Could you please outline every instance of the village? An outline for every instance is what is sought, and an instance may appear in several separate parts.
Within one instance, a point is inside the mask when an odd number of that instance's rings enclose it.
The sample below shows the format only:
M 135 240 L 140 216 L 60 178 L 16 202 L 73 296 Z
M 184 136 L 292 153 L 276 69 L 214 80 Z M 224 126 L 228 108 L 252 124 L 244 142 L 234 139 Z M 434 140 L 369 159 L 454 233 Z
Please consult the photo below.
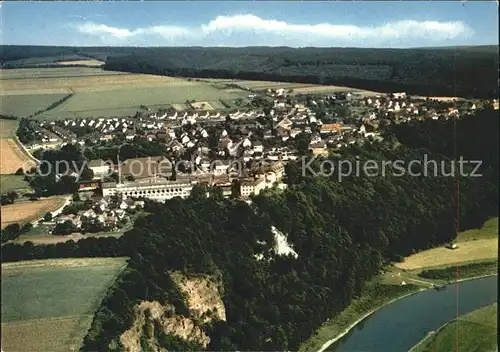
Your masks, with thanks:
M 76 231 L 87 232 L 117 231 L 131 221 L 132 215 L 144 206 L 144 199 L 163 201 L 177 197 L 187 198 L 196 185 L 207 185 L 219 189 L 222 196 L 247 200 L 267 189 L 281 190 L 287 187 L 284 177 L 286 163 L 305 155 L 324 157 L 351 144 L 361 144 L 383 139 L 383 128 L 394 123 L 404 123 L 414 120 L 447 119 L 466 114 L 477 108 L 476 103 L 464 100 L 445 101 L 409 96 L 404 93 L 383 94 L 368 96 L 347 92 L 337 92 L 333 94 L 292 94 L 284 89 L 267 89 L 263 94 L 250 96 L 261 104 L 257 107 L 234 111 L 205 111 L 197 109 L 178 111 L 173 109 L 156 111 L 146 110 L 132 117 L 39 121 L 32 120 L 25 126 L 33 135 L 32 142 L 25 145 L 34 155 L 45 149 L 57 149 L 67 144 L 78 145 L 84 152 L 93 180 L 79 180 L 79 193 L 61 210 L 45 217 L 41 222 L 56 224 L 53 234 L 68 234 Z M 140 144 L 149 148 L 146 156 L 119 158 L 123 150 Z

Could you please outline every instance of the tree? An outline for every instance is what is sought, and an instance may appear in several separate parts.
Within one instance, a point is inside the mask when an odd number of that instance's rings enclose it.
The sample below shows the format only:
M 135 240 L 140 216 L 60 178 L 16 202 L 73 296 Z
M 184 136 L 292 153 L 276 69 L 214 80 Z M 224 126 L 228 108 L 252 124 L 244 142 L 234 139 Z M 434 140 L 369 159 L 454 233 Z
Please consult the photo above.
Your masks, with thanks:
M 308 154 L 309 150 L 309 145 L 311 140 L 311 136 L 307 133 L 301 132 L 295 137 L 296 147 L 300 154 L 304 155 Z
M 15 175 L 23 175 L 24 173 L 24 172 L 23 168 L 19 168 L 15 173 Z
M 20 225 L 17 223 L 13 223 L 15 224 L 10 224 L 8 225 L 2 230 L 1 235 L 1 242 L 2 244 L 8 241 L 16 238 L 20 235 L 21 231 Z
M 53 234 L 56 235 L 61 235 L 63 236 L 68 235 L 76 231 L 77 231 L 77 229 L 73 222 L 69 220 L 64 221 L 64 222 L 56 224 L 55 229 L 54 227 Z
M 19 197 L 18 193 L 14 191 L 9 191 L 6 196 L 10 203 L 14 203 L 16 199 L 20 198 Z

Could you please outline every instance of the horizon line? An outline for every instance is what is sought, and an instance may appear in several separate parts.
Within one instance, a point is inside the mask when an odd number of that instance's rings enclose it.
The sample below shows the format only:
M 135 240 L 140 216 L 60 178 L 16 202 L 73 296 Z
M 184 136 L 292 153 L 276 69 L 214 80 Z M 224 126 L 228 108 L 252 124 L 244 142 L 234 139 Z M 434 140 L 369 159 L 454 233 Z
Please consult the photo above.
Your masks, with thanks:
M 275 48 L 298 49 L 361 49 L 390 50 L 429 49 L 465 48 L 492 47 L 498 47 L 499 43 L 495 44 L 455 45 L 433 46 L 399 47 L 367 47 L 345 46 L 305 46 L 301 47 L 299 46 L 295 47 L 289 46 L 270 46 L 260 45 L 238 46 L 211 46 L 193 45 L 171 46 L 167 45 L 163 46 L 158 45 L 154 46 L 121 45 L 103 46 L 105 45 L 48 45 L 26 44 L 0 44 L 0 47 L 5 47 L 9 46 L 14 47 L 46 47 L 69 48 L 206 48 L 233 49 L 256 48 Z

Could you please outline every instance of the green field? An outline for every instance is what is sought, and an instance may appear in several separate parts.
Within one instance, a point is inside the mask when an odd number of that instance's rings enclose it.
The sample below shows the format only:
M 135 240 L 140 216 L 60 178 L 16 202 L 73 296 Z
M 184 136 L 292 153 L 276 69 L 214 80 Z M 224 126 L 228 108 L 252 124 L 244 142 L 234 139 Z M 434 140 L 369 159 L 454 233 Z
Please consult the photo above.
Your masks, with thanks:
M 115 87 L 102 91 L 98 90 L 94 91 L 78 92 L 64 103 L 38 116 L 39 119 L 50 119 L 85 117 L 100 116 L 112 116 L 133 115 L 143 105 L 153 109 L 166 108 L 173 104 L 183 104 L 186 100 L 205 101 L 216 101 L 220 98 L 231 102 L 239 98 L 246 99 L 248 95 L 245 91 L 235 91 L 221 90 L 206 84 L 178 85 L 175 83 L 152 86 L 130 87 Z M 219 107 L 220 103 L 215 105 Z
M 29 185 L 24 179 L 24 175 L 0 175 L 0 189 L 2 194 L 6 193 L 10 191 L 15 191 L 19 193 L 28 192 L 32 191 Z
M 109 286 L 126 265 L 126 258 L 84 258 L 76 259 L 37 260 L 2 264 L 2 348 L 6 351 L 75 351 L 79 349 L 83 338 L 90 326 L 94 313 Z
M 6 95 L 0 96 L 1 105 L 0 114 L 19 117 L 28 117 L 38 111 L 46 108 L 53 103 L 58 101 L 69 94 L 59 93 L 61 94 L 46 94 L 24 95 Z
M 18 120 L 17 120 L 0 119 L 0 138 L 13 138 L 16 134 L 17 129 L 19 122 Z
M 128 75 L 130 73 L 114 71 L 105 71 L 99 68 L 83 67 L 62 67 L 60 68 L 30 68 L 16 69 L 0 70 L 0 80 L 26 79 L 49 78 L 81 77 L 100 75 Z
M 485 239 L 498 238 L 498 217 L 494 217 L 486 221 L 482 227 L 478 229 L 474 229 L 465 231 L 459 233 L 457 237 L 457 242 L 465 242 L 469 241 Z
M 161 108 L 169 108 L 173 104 L 184 104 L 187 100 L 199 102 L 213 102 L 213 107 L 217 109 L 225 108 L 218 100 L 223 99 L 232 107 L 237 107 L 235 103 L 238 99 L 248 102 L 248 92 L 242 89 L 217 85 L 209 82 L 202 82 L 173 77 L 105 71 L 98 68 L 78 67 L 63 67 L 59 68 L 15 69 L 1 71 L 1 80 L 2 84 L 0 94 L 2 101 L 2 113 L 22 117 L 27 116 L 48 106 L 54 102 L 69 94 L 74 94 L 61 104 L 36 116 L 37 119 L 45 119 L 49 120 L 85 117 L 117 117 L 134 115 L 143 105 L 153 110 Z
M 456 320 L 444 325 L 436 334 L 432 335 L 411 350 L 413 352 L 430 352 L 453 351 L 482 352 L 486 352 L 497 351 L 497 303 L 477 310 L 460 317 Z

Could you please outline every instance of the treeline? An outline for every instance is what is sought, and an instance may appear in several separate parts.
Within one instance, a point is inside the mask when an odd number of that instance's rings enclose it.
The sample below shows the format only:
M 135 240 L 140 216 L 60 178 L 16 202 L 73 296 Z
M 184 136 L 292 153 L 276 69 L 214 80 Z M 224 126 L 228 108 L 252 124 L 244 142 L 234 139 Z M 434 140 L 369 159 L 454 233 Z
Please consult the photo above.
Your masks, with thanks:
M 36 140 L 37 134 L 37 133 L 32 123 L 29 119 L 23 118 L 21 118 L 16 132 L 17 136 L 18 137 L 20 142 L 24 144 L 28 144 L 33 142 Z
M 318 84 L 341 85 L 383 92 L 405 91 L 411 94 L 434 96 L 442 95 L 487 98 L 495 98 L 498 94 L 497 70 L 498 64 L 498 49 L 494 46 L 485 48 L 421 49 L 376 49 L 304 48 L 300 49 L 284 48 L 126 48 L 128 55 L 115 56 L 111 54 L 107 59 L 103 69 L 130 72 L 189 77 L 279 81 Z
M 3 245 L 1 249 L 2 255 L 2 261 L 7 262 L 12 262 L 26 260 L 40 259 L 63 258 L 103 257 L 117 257 L 126 256 L 128 251 L 126 249 L 123 242 L 114 237 L 103 237 L 99 238 L 93 237 L 89 237 L 76 242 L 72 240 L 55 244 L 39 245 L 35 245 L 31 242 L 27 241 L 22 244 L 14 244 L 10 243 Z
M 498 273 L 498 264 L 497 260 L 492 262 L 473 263 L 460 266 L 460 279 L 467 278 L 476 277 L 488 275 L 489 273 L 493 274 Z M 441 280 L 452 281 L 457 280 L 457 271 L 456 266 L 453 266 L 442 269 L 433 269 L 425 270 L 417 275 L 423 278 Z
M 9 120 L 17 120 L 18 118 L 16 116 L 8 115 L 0 115 L 0 119 Z
M 48 106 L 44 108 L 37 111 L 29 116 L 28 118 L 31 118 L 41 114 L 45 112 L 53 109 L 60 105 L 70 98 L 75 94 L 73 93 L 71 93 L 54 102 Z
M 328 177 L 302 173 L 301 163 L 287 164 L 288 189 L 282 193 L 264 194 L 254 197 L 252 206 L 239 201 L 224 200 L 219 197 L 206 198 L 203 192 L 195 192 L 188 200 L 172 199 L 163 204 L 147 202 L 145 210 L 152 214 L 138 220 L 133 228 L 118 239 L 93 239 L 51 246 L 7 245 L 2 247 L 2 259 L 8 261 L 63 256 L 130 256 L 129 265 L 101 305 L 84 342 L 83 351 L 120 350 L 119 336 L 133 324 L 133 306 L 142 300 L 155 300 L 176 305 L 176 314 L 190 316 L 189 311 L 167 272 L 175 270 L 199 274 L 212 274 L 222 278 L 224 303 L 227 320 L 201 326 L 211 339 L 207 350 L 294 350 L 318 328 L 320 324 L 345 308 L 360 292 L 365 282 L 378 273 L 383 264 L 423 249 L 449 242 L 456 237 L 456 180 L 460 181 L 460 229 L 480 226 L 487 218 L 498 214 L 498 159 L 490 158 L 484 150 L 498 142 L 498 118 L 493 111 L 479 111 L 476 115 L 456 121 L 457 136 L 466 132 L 465 125 L 485 137 L 478 140 L 465 139 L 468 157 L 488 160 L 480 170 L 484 176 L 480 178 L 431 176 L 427 177 L 394 176 L 389 168 L 384 175 L 373 176 L 365 175 L 346 177 L 340 183 L 335 173 Z M 409 136 L 401 137 L 402 145 L 396 147 L 389 135 L 384 142 L 346 149 L 341 160 L 361 161 L 374 160 L 379 164 L 388 160 L 403 160 L 406 166 L 411 160 L 422 160 L 425 154 L 437 161 L 450 162 L 454 154 L 448 149 L 439 146 L 452 144 L 453 135 L 435 136 L 433 130 L 439 122 L 407 127 L 421 130 L 414 140 Z M 286 235 L 298 258 L 275 255 L 271 226 L 275 226 Z M 161 346 L 169 350 L 198 350 L 198 346 L 179 346 L 177 340 L 163 336 Z M 322 160 L 317 159 L 310 168 L 318 170 Z M 450 120 L 445 124 L 452 130 L 454 122 Z M 400 131 L 395 129 L 393 137 L 399 138 Z M 263 260 L 257 260 L 254 255 L 263 255 Z
M 180 47 L 147 48 L 142 47 L 52 47 L 30 46 L 1 46 L 0 59 L 4 68 L 37 64 L 36 58 L 40 59 L 40 65 L 46 65 L 75 55 L 106 60 L 104 69 L 131 72 L 190 77 L 281 81 L 303 83 L 341 85 L 383 92 L 405 91 L 414 95 L 475 97 L 492 99 L 498 97 L 498 46 L 482 46 L 439 48 L 405 49 L 319 48 L 260 47 L 234 48 Z
M 3 244 L 9 241 L 17 238 L 22 234 L 29 231 L 33 226 L 31 223 L 26 223 L 26 224 L 22 226 L 17 223 L 13 223 L 6 226 L 1 232 L 1 243 Z

